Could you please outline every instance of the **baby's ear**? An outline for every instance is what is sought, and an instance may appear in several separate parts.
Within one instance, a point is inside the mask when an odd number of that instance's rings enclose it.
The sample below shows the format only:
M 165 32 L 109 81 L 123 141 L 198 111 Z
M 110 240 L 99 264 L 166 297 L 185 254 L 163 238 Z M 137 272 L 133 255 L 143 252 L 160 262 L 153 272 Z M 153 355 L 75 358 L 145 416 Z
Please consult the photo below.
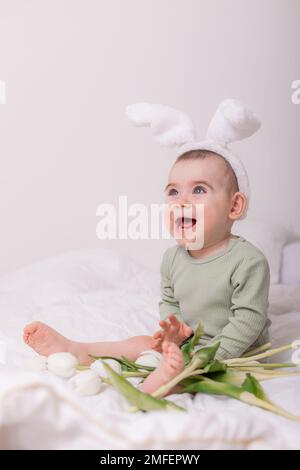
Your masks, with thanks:
M 234 221 L 239 219 L 242 218 L 246 211 L 248 207 L 248 201 L 246 196 L 241 192 L 237 192 L 233 195 L 232 200 L 232 204 L 231 209 L 229 214 L 229 218 Z
M 159 104 L 142 103 L 137 103 L 127 106 L 126 111 L 126 116 L 134 125 L 150 127 L 153 131 L 154 139 L 165 146 L 174 147 L 178 147 L 187 143 L 195 142 L 195 135 L 194 126 L 189 116 L 186 114 L 173 108 Z

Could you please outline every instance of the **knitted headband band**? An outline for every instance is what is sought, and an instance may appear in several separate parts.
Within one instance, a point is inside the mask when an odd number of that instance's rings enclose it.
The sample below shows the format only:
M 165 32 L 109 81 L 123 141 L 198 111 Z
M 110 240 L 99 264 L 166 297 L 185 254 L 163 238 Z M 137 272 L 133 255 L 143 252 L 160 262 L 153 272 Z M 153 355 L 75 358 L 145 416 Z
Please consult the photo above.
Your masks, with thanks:
M 234 154 L 228 146 L 232 142 L 244 139 L 252 135 L 259 129 L 261 124 L 257 117 L 247 108 L 237 100 L 233 99 L 226 99 L 220 103 L 212 119 L 208 128 L 205 140 L 201 141 L 197 141 L 193 123 L 188 115 L 170 107 L 159 104 L 142 103 L 138 103 L 127 106 L 126 110 L 126 114 L 129 120 L 137 126 L 149 126 L 153 131 L 154 139 L 163 145 L 175 148 L 177 157 L 191 150 L 208 150 L 217 153 L 227 160 L 231 166 L 236 176 L 238 183 L 240 192 L 244 193 L 249 205 L 250 192 L 250 188 L 248 176 L 245 168 L 242 162 L 238 156 Z M 244 213 L 243 218 L 246 216 L 246 209 Z

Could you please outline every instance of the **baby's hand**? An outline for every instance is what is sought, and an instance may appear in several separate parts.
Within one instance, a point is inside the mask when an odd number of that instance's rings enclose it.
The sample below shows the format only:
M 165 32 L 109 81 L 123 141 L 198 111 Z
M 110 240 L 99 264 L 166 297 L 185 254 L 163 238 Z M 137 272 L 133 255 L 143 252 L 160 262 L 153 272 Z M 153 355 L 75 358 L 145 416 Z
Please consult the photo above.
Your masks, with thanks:
M 162 330 L 157 331 L 153 336 L 153 344 L 152 349 L 153 349 L 161 353 L 162 349 L 162 343 L 165 341 L 169 341 L 174 343 L 180 346 L 184 340 L 188 338 L 192 333 L 192 328 L 184 323 L 179 321 L 173 313 L 168 316 L 169 321 L 161 320 L 159 323 L 162 328 Z

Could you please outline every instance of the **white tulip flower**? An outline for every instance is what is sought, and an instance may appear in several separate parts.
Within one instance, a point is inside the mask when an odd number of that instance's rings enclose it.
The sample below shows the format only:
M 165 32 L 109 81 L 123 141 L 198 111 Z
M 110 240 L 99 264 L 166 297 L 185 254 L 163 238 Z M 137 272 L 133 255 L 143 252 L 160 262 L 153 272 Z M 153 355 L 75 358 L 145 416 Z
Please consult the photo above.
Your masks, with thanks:
M 60 377 L 69 378 L 73 376 L 76 372 L 76 367 L 78 364 L 78 359 L 72 354 L 68 352 L 60 352 L 49 355 L 47 361 L 48 370 Z
M 69 381 L 75 389 L 76 392 L 81 396 L 96 395 L 101 389 L 102 383 L 98 373 L 94 371 L 89 369 L 78 373 L 69 380 Z
M 102 361 L 103 361 L 109 365 L 116 373 L 121 374 L 121 366 L 119 362 L 115 360 L 111 359 L 99 360 L 101 359 L 94 361 L 89 368 L 96 372 L 101 376 L 106 378 L 107 374 L 103 366 Z
M 162 354 L 157 351 L 153 350 L 144 350 L 140 355 L 135 361 L 137 364 L 156 368 L 159 364 L 161 360 L 162 356 Z

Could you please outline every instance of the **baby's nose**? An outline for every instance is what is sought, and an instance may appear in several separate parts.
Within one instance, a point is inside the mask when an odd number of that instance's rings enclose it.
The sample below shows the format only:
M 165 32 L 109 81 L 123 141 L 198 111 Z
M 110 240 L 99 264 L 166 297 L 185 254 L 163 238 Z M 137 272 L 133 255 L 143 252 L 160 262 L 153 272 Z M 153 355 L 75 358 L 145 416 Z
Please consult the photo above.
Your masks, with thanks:
M 186 209 L 190 207 L 192 207 L 192 203 L 187 199 L 183 199 L 183 200 L 178 202 L 178 204 L 182 209 Z
M 174 206 L 173 205 L 173 210 L 175 214 L 181 215 L 185 214 L 185 216 L 188 216 L 189 213 L 193 211 L 193 206 L 191 203 L 185 202 L 178 202 L 178 200 Z

